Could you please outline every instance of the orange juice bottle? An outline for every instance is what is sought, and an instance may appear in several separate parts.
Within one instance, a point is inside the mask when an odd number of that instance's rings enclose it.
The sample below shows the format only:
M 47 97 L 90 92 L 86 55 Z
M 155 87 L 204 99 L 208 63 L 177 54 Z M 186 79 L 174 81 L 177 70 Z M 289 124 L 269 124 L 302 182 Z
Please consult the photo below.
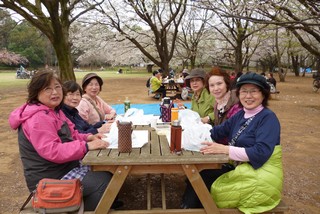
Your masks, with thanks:
M 171 111 L 171 120 L 172 122 L 176 120 L 178 120 L 178 108 L 172 108 Z

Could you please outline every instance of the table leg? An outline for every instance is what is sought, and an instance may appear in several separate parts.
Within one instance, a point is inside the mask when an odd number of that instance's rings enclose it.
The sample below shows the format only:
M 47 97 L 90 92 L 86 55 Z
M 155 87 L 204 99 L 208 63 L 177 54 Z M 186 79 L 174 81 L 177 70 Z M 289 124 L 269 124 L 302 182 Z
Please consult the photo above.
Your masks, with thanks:
M 112 178 L 105 191 L 97 207 L 96 208 L 95 213 L 100 214 L 105 213 L 103 214 L 108 213 L 114 201 L 120 190 L 130 171 L 132 167 L 133 166 L 118 166 L 115 172 L 112 177 Z
M 195 191 L 201 202 L 207 214 L 219 214 L 220 212 L 212 198 L 207 188 L 200 175 L 198 170 L 195 165 L 182 165 L 182 167 L 187 177 Z

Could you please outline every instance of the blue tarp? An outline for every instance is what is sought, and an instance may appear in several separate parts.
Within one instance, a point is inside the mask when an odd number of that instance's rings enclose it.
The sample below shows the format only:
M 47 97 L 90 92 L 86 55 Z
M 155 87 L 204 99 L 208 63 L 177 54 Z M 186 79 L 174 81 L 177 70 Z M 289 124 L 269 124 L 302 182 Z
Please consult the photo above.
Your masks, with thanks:
M 146 114 L 160 115 L 160 101 L 159 103 L 145 104 L 131 104 L 131 108 L 143 109 L 145 115 Z M 117 114 L 124 114 L 124 104 L 113 104 L 115 105 L 110 105 L 116 110 Z M 189 110 L 191 107 L 191 103 L 184 103 L 184 104 Z

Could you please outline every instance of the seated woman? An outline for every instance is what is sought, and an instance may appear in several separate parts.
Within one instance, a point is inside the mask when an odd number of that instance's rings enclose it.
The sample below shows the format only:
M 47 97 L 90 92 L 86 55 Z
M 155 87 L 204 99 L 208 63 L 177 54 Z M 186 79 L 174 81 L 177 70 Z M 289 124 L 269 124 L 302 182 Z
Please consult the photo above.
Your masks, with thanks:
M 158 92 L 162 93 L 162 96 L 163 98 L 166 97 L 166 90 L 164 85 L 163 87 L 162 80 L 162 74 L 158 71 L 154 71 L 153 73 L 153 77 L 151 77 L 150 82 L 150 84 L 152 92 Z
M 94 124 L 106 120 L 111 123 L 116 116 L 116 111 L 101 98 L 98 96 L 102 88 L 103 80 L 97 74 L 93 73 L 89 73 L 83 77 L 82 83 L 82 87 L 84 94 L 77 108 L 81 117 L 90 124 Z
M 229 156 L 230 163 L 223 165 L 222 169 L 212 170 L 204 176 L 200 173 L 215 202 L 219 208 L 236 208 L 245 213 L 261 213 L 272 209 L 280 203 L 283 182 L 282 159 L 280 141 L 280 124 L 278 119 L 274 113 L 267 107 L 270 94 L 270 88 L 265 78 L 259 74 L 253 73 L 248 73 L 241 76 L 236 83 L 237 89 L 236 93 L 240 100 L 241 106 L 244 108 L 220 125 L 212 127 L 211 136 L 214 141 L 228 138 L 229 145 L 224 145 L 216 142 L 203 142 L 203 147 L 200 151 L 204 154 L 225 154 Z M 192 187 L 186 190 L 182 206 L 185 208 L 200 207 L 202 206 Z
M 61 106 L 63 103 L 63 91 L 60 79 L 52 72 L 45 71 L 36 73 L 28 85 L 28 97 L 26 103 L 12 112 L 9 117 L 9 124 L 14 129 L 18 129 L 18 136 L 20 156 L 24 170 L 24 174 L 28 188 L 30 192 L 34 191 L 38 182 L 43 178 L 63 179 L 70 178 L 77 178 L 81 181 L 83 188 L 84 209 L 87 211 L 94 211 L 99 201 L 113 175 L 108 172 L 93 172 L 87 167 L 81 167 L 79 162 L 89 150 L 105 149 L 109 146 L 108 142 L 101 140 L 101 134 L 94 135 L 90 134 L 82 134 L 74 129 L 74 125 L 64 114 L 61 110 Z
M 80 86 L 77 82 L 73 81 L 66 81 L 63 85 L 64 93 L 65 91 L 65 96 L 63 102 L 64 102 L 61 109 L 71 122 L 73 122 L 75 126 L 75 129 L 79 131 L 81 133 L 90 133 L 94 134 L 101 133 L 106 133 L 110 131 L 110 128 L 112 123 L 105 123 L 104 121 L 100 121 L 93 125 L 90 124 L 82 118 L 79 114 L 77 109 L 75 108 L 79 105 L 82 95 L 82 90 Z
M 206 89 L 215 97 L 214 114 L 215 115 L 214 124 L 215 126 L 219 125 L 226 120 L 242 109 L 239 104 L 239 100 L 236 95 L 236 91 L 231 89 L 231 85 L 232 81 L 228 73 L 224 70 L 218 67 L 213 67 L 211 71 L 207 75 Z
M 204 70 L 202 69 L 196 68 L 198 69 L 192 69 L 190 73 L 185 79 L 187 86 L 191 88 L 193 92 L 193 95 L 191 101 L 191 110 L 198 112 L 200 116 L 202 122 L 205 123 L 213 124 L 214 118 L 215 118 L 214 113 L 214 107 L 215 99 L 208 91 L 205 86 L 205 82 L 206 74 Z M 178 106 L 180 105 L 178 102 Z

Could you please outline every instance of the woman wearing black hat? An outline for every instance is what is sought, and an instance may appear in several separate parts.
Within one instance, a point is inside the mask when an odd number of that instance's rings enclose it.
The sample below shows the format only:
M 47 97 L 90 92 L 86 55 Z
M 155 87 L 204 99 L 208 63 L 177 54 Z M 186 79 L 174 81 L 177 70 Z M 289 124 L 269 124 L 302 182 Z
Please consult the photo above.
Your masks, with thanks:
M 192 110 L 199 113 L 202 122 L 205 123 L 212 123 L 214 120 L 214 106 L 215 100 L 214 98 L 208 91 L 205 87 L 205 82 L 206 74 L 204 70 L 202 69 L 197 68 L 192 70 L 191 71 L 190 75 L 186 76 L 185 80 L 188 87 L 189 85 L 193 92 L 193 95 L 191 101 L 191 110 Z
M 213 142 L 203 142 L 203 147 L 200 151 L 204 154 L 225 154 L 229 156 L 230 164 L 223 165 L 222 169 L 214 170 L 204 170 L 200 173 L 215 202 L 219 208 L 236 208 L 245 213 L 261 213 L 272 209 L 280 203 L 282 190 L 283 178 L 280 138 L 280 123 L 276 116 L 267 106 L 270 93 L 270 88 L 265 78 L 259 74 L 253 73 L 248 73 L 240 77 L 236 82 L 238 96 L 243 109 L 220 125 L 214 126 L 211 132 L 211 136 L 214 141 L 219 139 L 228 138 L 229 144 L 225 145 Z M 191 187 L 187 187 L 184 197 L 182 206 L 186 208 L 201 207 L 199 200 Z
M 90 124 L 94 124 L 100 121 L 106 120 L 110 122 L 114 119 L 116 115 L 116 111 L 109 105 L 98 96 L 101 90 L 103 84 L 103 80 L 97 74 L 93 73 L 89 73 L 85 75 L 82 81 L 82 87 L 84 94 L 77 108 L 81 117 Z

